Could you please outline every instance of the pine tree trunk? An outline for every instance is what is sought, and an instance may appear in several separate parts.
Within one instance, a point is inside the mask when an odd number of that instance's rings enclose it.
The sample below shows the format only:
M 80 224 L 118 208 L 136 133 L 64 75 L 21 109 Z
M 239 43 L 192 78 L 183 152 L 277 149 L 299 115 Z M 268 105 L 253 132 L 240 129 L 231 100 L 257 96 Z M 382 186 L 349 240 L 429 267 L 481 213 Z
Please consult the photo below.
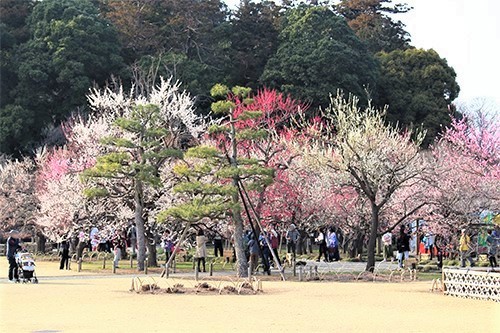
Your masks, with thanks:
M 243 241 L 243 220 L 239 210 L 233 210 L 233 219 L 235 227 L 234 236 L 234 242 L 236 257 L 237 277 L 248 277 L 248 264 L 245 252 Z M 233 196 L 233 201 L 239 202 L 238 194 Z
M 144 204 L 143 201 L 143 188 L 142 181 L 135 179 L 135 191 L 134 195 L 135 203 L 135 219 L 137 234 L 137 244 L 138 248 L 137 253 L 137 265 L 138 271 L 144 271 L 145 267 L 146 242 L 145 235 L 145 229 L 143 215 Z

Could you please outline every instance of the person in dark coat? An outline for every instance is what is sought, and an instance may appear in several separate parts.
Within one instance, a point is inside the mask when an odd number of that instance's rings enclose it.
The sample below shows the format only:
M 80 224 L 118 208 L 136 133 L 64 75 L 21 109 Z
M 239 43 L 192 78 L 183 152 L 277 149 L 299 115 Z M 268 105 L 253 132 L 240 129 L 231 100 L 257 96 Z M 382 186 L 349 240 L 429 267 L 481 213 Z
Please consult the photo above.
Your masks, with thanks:
M 11 230 L 8 237 L 7 242 L 7 258 L 9 263 L 9 267 L 8 276 L 10 282 L 19 282 L 18 266 L 16 260 L 15 256 L 18 250 L 21 249 L 19 238 L 19 232 L 16 230 Z
M 63 241 L 62 242 L 60 248 L 60 254 L 61 258 L 60 265 L 60 270 L 64 269 L 65 266 L 66 270 L 70 269 L 69 268 L 69 243 L 65 240 Z
M 409 243 L 410 241 L 410 237 L 406 231 L 406 227 L 402 226 L 400 230 L 400 233 L 397 239 L 398 261 L 399 268 L 403 268 L 404 264 L 404 260 L 407 260 L 409 257 L 409 253 L 410 247 Z

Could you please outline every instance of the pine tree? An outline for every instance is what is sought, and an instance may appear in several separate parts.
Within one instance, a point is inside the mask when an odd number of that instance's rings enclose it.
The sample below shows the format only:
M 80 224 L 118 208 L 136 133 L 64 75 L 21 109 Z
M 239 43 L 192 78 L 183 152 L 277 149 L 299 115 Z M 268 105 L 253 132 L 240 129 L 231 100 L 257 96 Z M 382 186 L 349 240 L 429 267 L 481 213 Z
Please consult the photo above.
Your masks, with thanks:
M 248 270 L 243 239 L 243 218 L 241 212 L 241 201 L 239 190 L 243 183 L 250 189 L 258 189 L 271 183 L 274 176 L 274 169 L 262 166 L 256 158 L 243 158 L 239 156 L 239 150 L 244 149 L 244 143 L 253 140 L 267 139 L 268 131 L 244 127 L 243 122 L 249 119 L 261 117 L 263 112 L 257 111 L 246 111 L 241 107 L 253 102 L 249 97 L 251 89 L 239 87 L 234 87 L 231 93 L 227 87 L 219 84 L 213 87 L 211 91 L 212 96 L 219 100 L 212 104 L 212 112 L 223 117 L 223 122 L 217 125 L 213 125 L 209 128 L 209 132 L 213 139 L 218 143 L 218 147 L 200 146 L 191 148 L 185 153 L 186 163 L 177 165 L 173 171 L 184 180 L 173 189 L 187 197 L 187 202 L 165 211 L 162 217 L 171 216 L 192 223 L 199 221 L 204 217 L 220 219 L 230 215 L 234 226 L 234 244 L 236 252 L 237 266 L 237 273 L 239 277 L 247 276 Z
M 89 98 L 93 107 L 98 110 L 109 110 L 119 115 L 115 118 L 114 123 L 118 129 L 115 134 L 102 140 L 102 144 L 109 146 L 109 152 L 97 158 L 97 164 L 83 172 L 84 178 L 100 179 L 105 178 L 110 180 L 105 188 L 101 187 L 88 188 L 85 193 L 89 196 L 108 196 L 114 183 L 121 182 L 121 187 L 133 194 L 135 221 L 137 229 L 138 253 L 138 267 L 140 271 L 144 270 L 145 252 L 145 191 L 148 186 L 159 188 L 163 185 L 160 175 L 160 168 L 169 158 L 178 158 L 182 156 L 181 146 L 184 139 L 188 136 L 197 136 L 203 129 L 200 118 L 194 115 L 192 101 L 188 94 L 178 92 L 179 85 L 162 80 L 160 86 L 155 88 L 149 96 L 126 96 L 108 91 L 104 93 L 95 92 Z

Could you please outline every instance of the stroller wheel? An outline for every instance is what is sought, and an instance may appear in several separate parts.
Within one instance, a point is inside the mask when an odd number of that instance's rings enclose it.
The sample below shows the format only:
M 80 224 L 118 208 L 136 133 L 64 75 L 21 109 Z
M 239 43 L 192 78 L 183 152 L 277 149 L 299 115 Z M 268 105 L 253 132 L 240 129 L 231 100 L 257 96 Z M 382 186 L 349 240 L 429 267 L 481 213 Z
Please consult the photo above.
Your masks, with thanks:
M 23 279 L 22 282 L 24 284 L 28 283 L 27 282 L 27 279 Z
M 32 283 L 37 284 L 38 284 L 38 279 L 36 278 L 34 278 L 32 282 Z

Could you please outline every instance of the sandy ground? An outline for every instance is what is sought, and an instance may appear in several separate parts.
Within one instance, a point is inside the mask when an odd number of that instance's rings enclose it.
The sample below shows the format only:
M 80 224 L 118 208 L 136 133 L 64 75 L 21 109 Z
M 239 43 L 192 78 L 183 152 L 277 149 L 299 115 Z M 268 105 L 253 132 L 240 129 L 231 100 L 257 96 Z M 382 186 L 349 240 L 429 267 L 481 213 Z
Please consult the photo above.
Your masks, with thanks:
M 40 284 L 9 284 L 5 278 L 0 279 L 0 332 L 212 332 L 427 332 L 500 332 L 500 304 L 488 301 L 460 299 L 429 292 L 430 282 L 386 283 L 358 282 L 347 283 L 333 282 L 295 282 L 263 281 L 263 293 L 256 295 L 177 295 L 173 294 L 147 295 L 129 292 L 132 276 L 95 276 L 68 271 L 58 271 L 56 263 L 43 263 L 38 263 L 37 272 Z M 0 260 L 0 271 L 3 277 L 7 275 L 7 260 L 3 256 Z M 182 281 L 187 286 L 195 283 L 192 281 Z M 159 283 L 164 287 L 166 282 Z

